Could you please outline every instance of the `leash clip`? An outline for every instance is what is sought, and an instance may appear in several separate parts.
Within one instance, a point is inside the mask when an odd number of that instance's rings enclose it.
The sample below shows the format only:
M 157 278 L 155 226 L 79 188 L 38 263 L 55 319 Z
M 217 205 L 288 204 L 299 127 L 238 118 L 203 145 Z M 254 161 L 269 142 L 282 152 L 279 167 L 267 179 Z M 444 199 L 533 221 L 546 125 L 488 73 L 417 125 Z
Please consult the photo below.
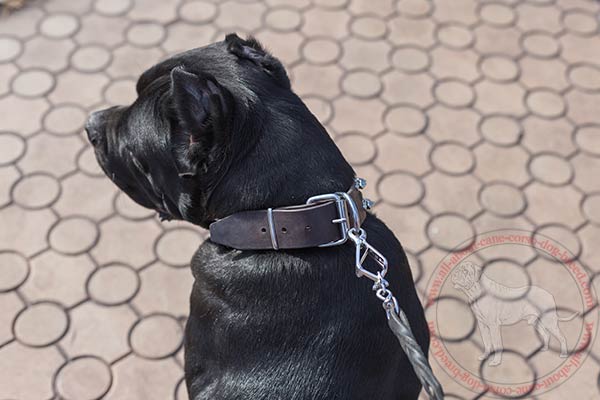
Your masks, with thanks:
M 388 269 L 388 262 L 385 256 L 367 242 L 365 229 L 360 228 L 351 228 L 347 234 L 349 239 L 353 241 L 355 245 L 355 270 L 357 277 L 366 277 L 377 283 L 381 282 L 387 273 Z M 377 272 L 372 272 L 364 267 L 364 262 L 369 257 L 374 260 L 378 264 L 381 269 Z
M 365 229 L 354 227 L 347 231 L 348 238 L 355 244 L 355 270 L 357 277 L 366 277 L 374 282 L 372 289 L 375 293 L 376 297 L 381 301 L 387 317 L 388 325 L 398 340 L 404 352 L 407 356 L 417 376 L 430 399 L 443 400 L 444 396 L 442 387 L 433 372 L 425 355 L 414 337 L 407 316 L 400 307 L 396 298 L 388 288 L 389 284 L 385 277 L 388 270 L 388 262 L 385 256 L 367 242 L 367 235 Z M 376 272 L 370 271 L 364 267 L 364 263 L 369 256 L 379 265 L 380 270 Z

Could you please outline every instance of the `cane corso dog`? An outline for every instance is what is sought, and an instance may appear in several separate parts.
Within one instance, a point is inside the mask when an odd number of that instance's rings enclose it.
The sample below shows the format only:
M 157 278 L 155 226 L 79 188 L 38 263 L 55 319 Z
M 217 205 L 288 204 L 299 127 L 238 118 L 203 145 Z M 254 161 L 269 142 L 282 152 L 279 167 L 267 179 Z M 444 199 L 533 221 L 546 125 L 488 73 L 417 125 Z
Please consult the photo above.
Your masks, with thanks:
M 101 168 L 114 183 L 140 205 L 156 210 L 163 219 L 185 220 L 205 228 L 214 222 L 237 212 L 303 204 L 312 195 L 347 191 L 353 184 L 356 175 L 321 124 L 291 88 L 290 80 L 280 61 L 264 49 L 254 38 L 243 39 L 232 33 L 225 40 L 176 55 L 147 70 L 137 82 L 137 98 L 131 105 L 114 107 L 91 114 L 85 127 Z M 194 279 L 189 316 L 185 331 L 185 377 L 190 399 L 288 399 L 417 399 L 421 386 L 407 358 L 387 324 L 381 302 L 373 295 L 371 281 L 354 276 L 354 245 L 349 242 L 336 247 L 283 250 L 239 250 L 214 243 L 210 239 L 201 244 L 190 262 Z M 427 355 L 430 336 L 404 251 L 392 232 L 370 212 L 363 223 L 369 242 L 388 258 L 390 287 L 408 317 L 418 342 Z
M 483 273 L 481 267 L 467 260 L 456 267 L 451 276 L 454 288 L 461 291 L 467 296 L 472 311 L 477 320 L 478 327 L 484 344 L 484 353 L 479 356 L 479 360 L 487 360 L 492 355 L 488 365 L 493 366 L 501 365 L 502 359 L 503 346 L 502 337 L 502 327 L 514 325 L 523 320 L 534 327 L 543 340 L 542 350 L 547 352 L 552 334 L 560 344 L 560 357 L 565 358 L 569 356 L 566 337 L 559 327 L 559 322 L 570 321 L 580 314 L 574 313 L 567 317 L 558 316 L 556 301 L 552 294 L 539 286 L 531 285 L 516 287 L 511 287 L 500 284 Z

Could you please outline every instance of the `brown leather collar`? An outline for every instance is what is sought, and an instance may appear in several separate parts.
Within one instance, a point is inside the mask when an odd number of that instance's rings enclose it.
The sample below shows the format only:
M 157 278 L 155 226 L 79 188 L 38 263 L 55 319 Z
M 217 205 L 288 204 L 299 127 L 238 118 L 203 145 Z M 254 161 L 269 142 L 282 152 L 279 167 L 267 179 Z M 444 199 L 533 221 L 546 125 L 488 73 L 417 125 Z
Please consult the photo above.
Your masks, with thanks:
M 292 249 L 314 247 L 325 247 L 343 243 L 347 239 L 346 230 L 354 224 L 343 193 L 333 195 L 336 199 L 308 204 L 263 210 L 247 211 L 236 213 L 214 222 L 210 226 L 210 240 L 216 243 L 240 250 Z M 352 187 L 347 193 L 357 206 L 359 217 L 358 225 L 362 224 L 366 216 L 364 201 L 358 185 Z

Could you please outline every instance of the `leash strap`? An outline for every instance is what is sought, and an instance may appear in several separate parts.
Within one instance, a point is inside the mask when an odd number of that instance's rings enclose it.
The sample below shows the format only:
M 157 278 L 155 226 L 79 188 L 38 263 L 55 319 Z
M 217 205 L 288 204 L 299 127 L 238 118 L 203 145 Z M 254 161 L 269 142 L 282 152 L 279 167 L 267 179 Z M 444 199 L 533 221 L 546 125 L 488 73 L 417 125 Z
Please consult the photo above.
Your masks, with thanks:
M 360 227 L 354 226 L 348 232 L 349 239 L 354 242 L 356 251 L 355 264 L 356 277 L 366 277 L 374 282 L 373 289 L 377 297 L 381 300 L 388 319 L 388 325 L 400 343 L 425 391 L 430 399 L 442 400 L 444 396 L 443 390 L 441 385 L 435 376 L 427 359 L 417 342 L 412 331 L 408 320 L 392 292 L 388 289 L 389 283 L 384 279 L 388 269 L 388 261 L 382 254 L 368 243 L 366 239 L 366 231 Z M 369 256 L 379 265 L 380 271 L 372 272 L 364 267 L 364 262 Z
M 417 376 L 421 382 L 425 391 L 430 399 L 443 400 L 444 393 L 441 385 L 433 373 L 427 359 L 422 352 L 413 335 L 408 321 L 404 313 L 400 308 L 399 313 L 392 309 L 388 318 L 388 325 L 398 340 L 402 348 L 407 355 Z

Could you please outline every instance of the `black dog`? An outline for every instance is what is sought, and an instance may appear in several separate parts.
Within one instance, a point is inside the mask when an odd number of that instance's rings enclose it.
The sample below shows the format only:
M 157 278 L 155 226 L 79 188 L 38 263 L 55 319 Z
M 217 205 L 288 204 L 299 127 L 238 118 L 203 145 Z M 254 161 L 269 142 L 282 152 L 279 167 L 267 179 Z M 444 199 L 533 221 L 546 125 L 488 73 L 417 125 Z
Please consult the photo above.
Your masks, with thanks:
M 143 206 L 157 210 L 163 218 L 183 219 L 206 228 L 214 221 L 240 211 L 302 204 L 312 195 L 346 191 L 354 184 L 354 173 L 325 130 L 292 90 L 284 66 L 251 38 L 244 40 L 232 33 L 224 41 L 177 55 L 145 71 L 137 85 L 138 98 L 132 105 L 95 112 L 85 126 L 102 170 L 130 197 Z M 409 362 L 389 328 L 381 304 L 371 291 L 372 282 L 354 275 L 354 246 L 349 243 L 335 247 L 277 251 L 241 251 L 207 241 L 195 253 L 191 265 L 195 279 L 185 337 L 185 376 L 191 399 L 416 399 L 421 387 Z M 418 342 L 427 355 L 429 339 L 424 313 L 416 294 L 406 256 L 392 232 L 371 213 L 363 223 L 369 241 L 390 260 L 389 285 L 409 319 Z

